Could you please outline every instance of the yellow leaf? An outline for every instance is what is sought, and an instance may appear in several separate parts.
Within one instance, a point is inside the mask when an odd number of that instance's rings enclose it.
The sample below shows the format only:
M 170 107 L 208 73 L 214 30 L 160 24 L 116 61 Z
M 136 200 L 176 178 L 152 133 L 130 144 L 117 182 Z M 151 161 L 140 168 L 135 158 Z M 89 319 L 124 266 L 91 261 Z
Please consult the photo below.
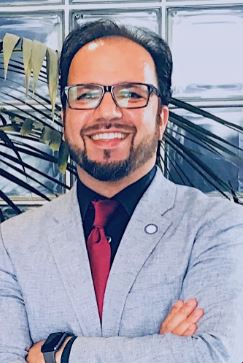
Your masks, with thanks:
M 47 49 L 46 45 L 38 41 L 34 40 L 32 46 L 31 63 L 33 74 L 33 94 L 35 91 L 36 87 L 39 76 L 42 66 L 44 59 L 46 55 L 46 49 Z
M 52 108 L 52 117 L 54 118 L 55 105 L 57 92 L 58 82 L 58 52 L 53 50 L 49 48 L 47 48 L 47 54 L 46 52 L 47 58 L 47 75 L 49 92 Z
M 18 133 L 19 129 L 16 125 L 7 125 L 5 126 L 0 126 L 0 129 L 7 132 L 17 131 Z
M 59 169 L 62 174 L 64 174 L 66 171 L 68 161 L 69 153 L 68 147 L 66 143 L 63 141 L 62 141 L 59 149 L 58 166 Z
M 29 81 L 31 73 L 31 64 L 32 46 L 33 41 L 29 39 L 23 38 L 23 59 L 25 75 L 25 81 L 26 95 L 28 94 L 29 86 Z
M 6 33 L 4 36 L 3 41 L 3 49 L 4 67 L 4 76 L 6 80 L 9 62 L 13 51 L 17 44 L 20 38 L 17 36 L 13 34 Z

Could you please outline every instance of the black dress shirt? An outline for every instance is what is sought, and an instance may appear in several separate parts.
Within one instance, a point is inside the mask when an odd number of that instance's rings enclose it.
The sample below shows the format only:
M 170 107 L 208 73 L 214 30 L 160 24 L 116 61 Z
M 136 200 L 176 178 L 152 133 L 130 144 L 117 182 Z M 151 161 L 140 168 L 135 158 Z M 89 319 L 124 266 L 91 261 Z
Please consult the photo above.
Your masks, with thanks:
M 105 228 L 106 235 L 111 238 L 111 266 L 114 259 L 124 232 L 136 206 L 142 196 L 152 181 L 156 173 L 156 166 L 154 166 L 150 172 L 134 183 L 130 185 L 114 196 L 110 199 L 115 199 L 119 204 L 117 208 L 108 222 Z M 91 202 L 95 200 L 107 199 L 106 197 L 101 195 L 90 189 L 86 186 L 78 179 L 77 184 L 77 193 L 80 210 L 84 232 L 86 242 L 91 230 L 94 219 L 94 208 Z M 65 348 L 61 358 L 61 363 L 68 363 L 71 347 L 74 340 L 72 340 Z
M 156 172 L 156 167 L 153 167 L 149 173 L 117 194 L 111 198 L 116 200 L 119 204 L 117 208 L 108 222 L 105 228 L 106 235 L 111 238 L 111 265 L 114 259 L 124 232 L 129 221 L 138 202 L 150 184 L 154 177 Z M 94 208 L 91 202 L 97 200 L 108 199 L 90 189 L 78 180 L 77 188 L 78 198 L 84 232 L 86 242 L 91 231 L 94 219 Z

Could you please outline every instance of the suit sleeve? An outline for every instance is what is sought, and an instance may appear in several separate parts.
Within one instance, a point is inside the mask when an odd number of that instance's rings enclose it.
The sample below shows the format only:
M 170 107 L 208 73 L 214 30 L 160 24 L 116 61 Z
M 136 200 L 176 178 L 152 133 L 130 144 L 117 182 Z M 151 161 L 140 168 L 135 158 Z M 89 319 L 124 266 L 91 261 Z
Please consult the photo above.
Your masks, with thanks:
M 29 334 L 28 324 L 27 319 L 24 302 L 12 263 L 3 243 L 2 236 L 0 232 L 0 363 L 24 363 L 27 354 L 27 350 L 31 345 L 31 340 Z
M 204 308 L 205 314 L 199 323 L 199 327 L 195 335 L 191 337 L 181 337 L 170 334 L 162 335 L 156 334 L 148 336 L 130 338 L 124 337 L 78 337 L 74 343 L 70 354 L 69 363 L 104 363 L 128 363 L 179 363 L 183 362 L 192 363 L 241 363 L 243 359 L 243 256 L 243 225 L 242 210 L 236 208 L 236 212 L 229 215 L 222 210 L 219 217 L 208 223 L 204 223 L 195 236 L 194 244 L 181 292 L 181 299 L 187 299 L 193 297 L 197 298 L 200 306 Z

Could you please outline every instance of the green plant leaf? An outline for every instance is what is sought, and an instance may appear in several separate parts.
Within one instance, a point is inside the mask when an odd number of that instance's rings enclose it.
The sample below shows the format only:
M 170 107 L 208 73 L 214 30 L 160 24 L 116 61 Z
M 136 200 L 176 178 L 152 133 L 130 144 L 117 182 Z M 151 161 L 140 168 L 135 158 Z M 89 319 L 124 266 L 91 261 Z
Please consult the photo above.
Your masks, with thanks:
M 22 127 L 21 128 L 20 132 L 22 136 L 25 136 L 31 133 L 32 130 L 34 125 L 34 120 L 32 119 L 28 119 L 27 117 L 23 123 Z
M 59 151 L 58 163 L 58 167 L 61 173 L 64 174 L 67 168 L 68 159 L 69 155 L 69 150 L 67 144 L 62 140 Z
M 13 34 L 6 33 L 4 36 L 3 41 L 3 49 L 4 67 L 4 76 L 6 80 L 9 62 L 13 51 L 19 41 L 20 37 L 17 36 Z
M 52 129 L 50 127 L 46 126 L 44 126 L 42 132 L 40 139 L 40 141 L 44 142 L 46 145 L 50 145 L 52 138 Z
M 33 73 L 33 94 L 35 91 L 36 87 L 39 76 L 42 66 L 44 59 L 45 59 L 47 46 L 44 44 L 38 41 L 34 40 L 32 46 L 31 61 L 31 65 Z
M 49 94 L 50 98 L 52 107 L 52 117 L 54 118 L 55 105 L 57 93 L 58 81 L 58 52 L 53 50 L 49 48 L 47 48 L 47 54 L 46 52 L 47 62 L 47 75 Z
M 61 134 L 59 131 L 49 128 L 51 127 L 45 126 L 42 131 L 42 135 L 41 136 L 40 141 L 44 142 L 45 144 L 50 146 L 51 150 L 56 151 L 57 151 L 60 149 L 61 141 Z
M 61 133 L 55 130 L 52 130 L 51 133 L 51 140 L 49 144 L 50 147 L 52 151 L 57 151 L 59 150 L 62 139 Z
M 23 60 L 25 76 L 25 80 L 26 96 L 28 95 L 29 86 L 29 82 L 31 74 L 31 70 L 32 66 L 31 63 L 32 49 L 33 41 L 29 39 L 23 38 Z

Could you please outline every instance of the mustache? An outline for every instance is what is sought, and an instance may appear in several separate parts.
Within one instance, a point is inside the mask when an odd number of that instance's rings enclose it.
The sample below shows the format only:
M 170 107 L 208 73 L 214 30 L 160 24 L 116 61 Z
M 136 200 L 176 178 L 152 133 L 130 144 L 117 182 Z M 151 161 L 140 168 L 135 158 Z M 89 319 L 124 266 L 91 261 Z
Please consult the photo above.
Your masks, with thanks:
M 114 128 L 121 131 L 130 133 L 131 132 L 136 132 L 136 127 L 134 126 L 118 122 L 101 122 L 82 128 L 80 132 L 81 135 L 83 135 L 93 132 L 104 130 L 108 130 L 112 128 Z

